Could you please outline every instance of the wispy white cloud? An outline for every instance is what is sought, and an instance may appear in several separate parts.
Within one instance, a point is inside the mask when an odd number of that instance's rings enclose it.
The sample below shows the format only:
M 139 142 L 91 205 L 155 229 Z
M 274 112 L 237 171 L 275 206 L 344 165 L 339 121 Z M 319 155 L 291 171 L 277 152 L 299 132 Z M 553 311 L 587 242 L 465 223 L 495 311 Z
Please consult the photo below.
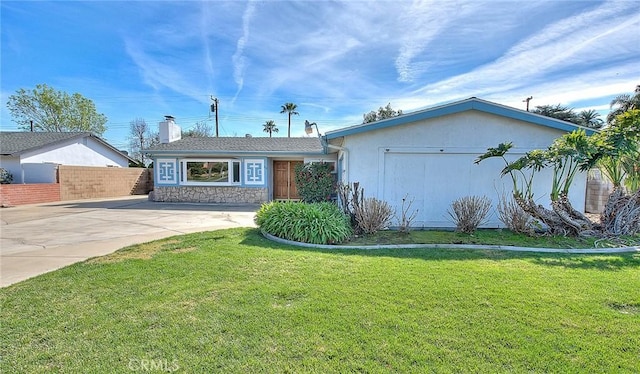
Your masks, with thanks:
M 607 3 L 595 9 L 552 24 L 512 47 L 505 55 L 495 61 L 478 67 L 467 73 L 457 75 L 425 86 L 414 92 L 413 96 L 430 97 L 424 102 L 446 101 L 474 95 L 486 95 L 497 96 L 500 92 L 507 93 L 520 90 L 534 90 L 553 87 L 553 92 L 567 94 L 566 90 L 562 89 L 562 81 L 567 81 L 566 76 L 596 79 L 599 70 L 608 71 L 609 62 L 623 55 L 628 55 L 629 50 L 637 46 L 638 41 L 628 38 L 629 30 L 640 29 L 640 15 L 631 2 L 616 2 L 612 4 Z M 636 62 L 622 65 L 621 79 L 628 79 L 631 71 L 638 66 Z M 597 84 L 594 79 L 578 86 Z
M 360 122 L 364 113 L 390 103 L 394 108 L 408 111 L 473 96 L 523 108 L 522 98 L 534 96 L 533 105 L 560 103 L 582 108 L 592 104 L 599 109 L 620 93 L 630 92 L 640 81 L 640 38 L 634 31 L 640 29 L 640 11 L 634 1 L 597 2 L 532 0 L 525 2 L 506 1 L 494 2 L 465 0 L 447 1 L 247 1 L 203 1 L 134 3 L 135 11 L 126 17 L 118 2 L 82 2 L 64 6 L 54 1 L 34 4 L 16 2 L 2 3 L 2 34 L 3 90 L 20 85 L 18 68 L 33 71 L 32 77 L 46 83 L 69 82 L 89 91 L 83 80 L 102 87 L 105 96 L 126 92 L 132 103 L 126 108 L 140 108 L 140 114 L 170 111 L 179 118 L 199 118 L 208 114 L 209 94 L 221 98 L 221 126 L 228 134 L 261 131 L 261 124 L 269 118 L 284 123 L 278 114 L 281 103 L 296 102 L 301 110 L 300 122 L 307 118 L 322 125 L 320 131 Z M 50 21 L 49 29 L 64 29 L 72 18 L 94 21 L 104 14 L 106 28 L 101 35 L 91 23 L 75 25 L 92 31 L 97 39 L 117 38 L 118 51 L 104 49 L 98 41 L 93 49 L 78 51 L 78 56 L 96 54 L 94 61 L 101 61 L 100 54 L 116 54 L 112 77 L 91 77 L 85 66 L 69 66 L 68 70 L 38 72 L 39 65 L 15 64 L 14 70 L 5 70 L 20 53 L 29 53 L 32 42 L 23 37 L 25 20 L 37 19 L 29 29 Z M 49 60 L 66 69 L 64 62 L 81 60 L 67 56 L 73 49 L 57 50 L 47 50 Z M 23 22 L 12 26 L 10 43 L 5 43 L 7 12 Z M 48 16 L 57 10 L 67 18 L 61 20 Z M 304 132 L 299 123 L 293 133 Z M 110 80 L 108 85 L 100 85 L 100 79 Z
M 242 35 L 237 42 L 236 51 L 232 57 L 234 75 L 234 79 L 237 85 L 237 90 L 232 102 L 234 102 L 244 85 L 244 73 L 247 66 L 248 60 L 246 56 L 244 56 L 244 51 L 250 35 L 250 25 L 254 15 L 256 6 L 256 2 L 252 0 L 248 2 L 242 18 Z
M 245 70 L 243 95 L 256 95 L 260 97 L 281 97 L 285 100 L 292 100 L 296 97 L 330 99 L 349 97 L 353 90 L 370 88 L 366 78 L 362 78 L 363 73 L 358 62 L 363 57 L 365 45 L 374 41 L 361 38 L 362 20 L 349 21 L 352 15 L 343 3 L 304 3 L 306 11 L 300 13 L 288 8 L 276 7 L 271 3 L 261 4 L 254 17 L 260 21 L 252 25 L 251 38 L 244 47 L 244 56 L 251 61 L 251 69 Z
M 213 88 L 212 80 L 215 73 L 214 71 L 213 56 L 211 52 L 209 36 L 208 29 L 210 16 L 209 8 L 204 2 L 201 6 L 200 29 L 201 46 L 203 51 L 203 61 L 205 76 L 207 80 L 209 90 Z
M 579 113 L 580 112 L 584 110 L 594 110 L 597 112 L 604 113 L 608 113 L 611 109 L 610 105 L 606 104 L 608 105 L 587 106 L 582 106 L 574 107 L 573 110 Z M 604 117 L 601 118 L 604 120 Z
M 171 90 L 200 101 L 206 102 L 206 98 L 203 95 L 203 91 L 194 85 L 193 80 L 184 73 L 186 69 L 176 69 L 175 60 L 169 58 L 165 61 L 145 52 L 144 48 L 135 41 L 131 40 L 126 40 L 124 45 L 129 56 L 138 67 L 145 83 L 157 90 L 167 88 Z
M 180 13 L 180 17 L 166 18 L 161 22 L 149 24 L 140 31 L 128 28 L 121 31 L 126 54 L 137 68 L 143 83 L 151 87 L 159 94 L 181 95 L 203 104 L 209 104 L 209 94 L 216 94 L 216 75 L 220 74 L 219 68 L 229 60 L 228 55 L 221 54 L 216 43 L 227 42 L 227 36 L 215 35 L 219 30 L 211 25 L 219 25 L 216 17 L 220 17 L 211 7 L 217 4 L 206 2 L 199 3 L 191 2 L 179 3 L 178 8 L 170 10 L 171 13 Z M 158 12 L 162 13 L 167 12 L 163 6 L 144 16 L 151 18 Z M 215 10 L 226 11 L 230 7 L 223 2 Z
M 455 21 L 458 17 L 457 10 L 466 8 L 458 2 L 440 2 L 439 4 L 435 1 L 425 1 L 421 2 L 414 2 L 407 11 L 403 12 L 399 20 L 403 28 L 403 33 L 400 37 L 400 47 L 398 55 L 395 60 L 395 67 L 398 73 L 398 81 L 403 82 L 414 82 L 420 75 L 426 71 L 431 64 L 429 60 L 425 60 L 415 61 L 429 46 L 432 41 L 438 37 L 445 27 Z
M 330 113 L 331 111 L 331 107 L 329 106 L 324 105 L 320 105 L 316 103 L 310 102 L 303 102 L 299 104 L 302 107 L 313 107 L 319 109 L 324 113 Z
M 640 61 L 592 72 L 587 72 L 573 76 L 568 76 L 539 83 L 530 87 L 523 87 L 515 90 L 495 93 L 487 96 L 488 99 L 498 100 L 503 104 L 521 107 L 521 99 L 531 94 L 534 98 L 531 105 L 561 104 L 571 106 L 596 99 L 600 102 L 608 103 L 612 98 L 622 92 L 629 92 L 633 90 L 635 82 L 640 81 L 640 73 L 635 73 L 635 77 L 627 74 L 614 78 L 620 69 L 629 72 L 640 72 Z

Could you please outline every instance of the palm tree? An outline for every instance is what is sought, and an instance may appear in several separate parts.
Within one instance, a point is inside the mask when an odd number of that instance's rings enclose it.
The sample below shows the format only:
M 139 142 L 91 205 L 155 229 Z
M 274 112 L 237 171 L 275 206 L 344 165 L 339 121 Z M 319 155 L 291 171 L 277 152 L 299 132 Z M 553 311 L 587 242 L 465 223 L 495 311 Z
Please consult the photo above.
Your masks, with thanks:
M 578 115 L 578 120 L 580 125 L 591 128 L 598 129 L 603 126 L 603 120 L 599 118 L 600 114 L 594 109 L 586 110 L 581 111 Z
M 574 112 L 572 108 L 567 107 L 560 104 L 555 105 L 544 105 L 538 106 L 531 112 L 538 114 L 553 118 L 554 118 L 578 124 L 578 115 Z
M 269 133 L 269 137 L 272 137 L 272 132 L 279 132 L 279 130 L 273 120 L 267 120 L 263 126 L 263 131 Z
M 281 112 L 279 113 L 288 113 L 288 137 L 292 136 L 291 135 L 291 116 L 294 115 L 299 115 L 299 113 L 295 111 L 297 109 L 297 105 L 293 103 L 285 103 L 285 104 L 281 106 Z
M 640 85 L 637 85 L 633 95 L 629 94 L 625 94 L 619 95 L 612 100 L 609 108 L 613 110 L 608 114 L 607 119 L 607 123 L 612 123 L 617 116 L 627 111 L 634 109 L 640 109 Z M 614 110 L 613 108 L 617 106 Z

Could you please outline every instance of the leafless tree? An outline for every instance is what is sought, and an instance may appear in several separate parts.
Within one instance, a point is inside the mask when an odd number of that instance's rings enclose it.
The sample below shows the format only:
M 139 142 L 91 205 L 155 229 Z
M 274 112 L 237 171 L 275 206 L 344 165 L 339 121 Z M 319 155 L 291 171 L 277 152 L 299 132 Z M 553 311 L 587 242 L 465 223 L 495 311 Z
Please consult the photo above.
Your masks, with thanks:
M 205 121 L 199 121 L 194 124 L 191 129 L 188 130 L 183 133 L 183 137 L 212 137 L 212 127 Z
M 149 160 L 145 160 L 145 155 L 144 150 L 159 142 L 159 138 L 158 133 L 152 132 L 149 126 L 143 118 L 137 118 L 130 122 L 129 147 L 131 157 L 140 161 L 141 164 L 146 166 Z

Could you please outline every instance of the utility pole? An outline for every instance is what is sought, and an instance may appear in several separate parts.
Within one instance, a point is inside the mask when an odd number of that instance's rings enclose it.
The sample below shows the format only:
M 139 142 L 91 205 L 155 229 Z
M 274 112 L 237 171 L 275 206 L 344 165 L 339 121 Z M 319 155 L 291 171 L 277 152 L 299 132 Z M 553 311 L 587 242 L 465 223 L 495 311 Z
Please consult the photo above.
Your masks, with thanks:
M 529 103 L 531 99 L 532 101 L 533 97 L 534 96 L 531 96 L 523 100 L 523 102 L 526 102 L 526 111 L 529 111 Z
M 211 112 L 215 112 L 215 136 L 218 137 L 219 137 L 218 126 L 218 103 L 219 103 L 218 99 L 211 96 L 211 100 L 214 102 L 211 105 Z
M 139 135 L 140 147 L 140 156 L 142 165 L 145 166 L 144 157 L 144 151 L 143 153 L 144 145 L 144 133 L 141 132 Z

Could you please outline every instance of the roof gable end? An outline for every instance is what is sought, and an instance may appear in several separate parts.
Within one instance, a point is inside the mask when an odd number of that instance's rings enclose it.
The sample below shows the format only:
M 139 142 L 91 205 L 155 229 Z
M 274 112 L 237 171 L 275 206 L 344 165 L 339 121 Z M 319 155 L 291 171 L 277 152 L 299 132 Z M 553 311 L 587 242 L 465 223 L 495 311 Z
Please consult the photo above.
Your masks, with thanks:
M 117 154 L 121 155 L 130 161 L 135 161 L 134 159 L 114 147 L 101 138 L 89 132 L 24 132 L 0 132 L 0 154 L 5 155 L 16 156 L 41 149 L 48 146 L 55 146 L 73 140 L 85 138 L 91 138 L 111 150 Z
M 506 106 L 472 97 L 468 99 L 438 106 L 375 122 L 357 125 L 338 130 L 327 132 L 325 136 L 327 140 L 386 128 L 463 112 L 471 110 L 475 110 L 517 120 L 548 127 L 563 131 L 570 132 L 577 129 L 583 129 L 589 134 L 594 134 L 594 130 L 576 125 L 572 123 Z
M 22 153 L 41 148 L 46 146 L 53 145 L 77 138 L 81 138 L 89 135 L 88 133 L 76 132 L 0 132 L 0 153 L 4 155 L 18 155 Z

